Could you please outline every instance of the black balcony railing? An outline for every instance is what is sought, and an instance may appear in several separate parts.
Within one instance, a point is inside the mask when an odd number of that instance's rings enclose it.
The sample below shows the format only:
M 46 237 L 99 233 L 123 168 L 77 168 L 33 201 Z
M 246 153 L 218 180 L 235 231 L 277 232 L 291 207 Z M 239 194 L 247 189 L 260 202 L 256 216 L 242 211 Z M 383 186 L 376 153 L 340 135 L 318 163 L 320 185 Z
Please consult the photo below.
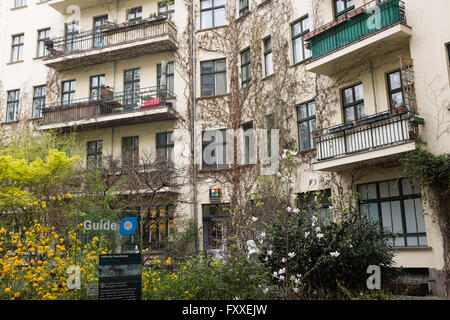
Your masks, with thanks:
M 48 124 L 62 122 L 73 121 L 111 115 L 150 110 L 151 108 L 166 107 L 173 108 L 173 103 L 176 98 L 175 94 L 169 90 L 163 90 L 156 87 L 150 87 L 132 91 L 115 93 L 107 90 L 101 92 L 99 99 L 86 98 L 73 100 L 69 102 L 61 102 L 47 105 L 42 111 L 42 124 Z
M 398 23 L 406 24 L 405 7 L 403 1 L 397 0 L 390 0 L 382 2 L 378 1 L 369 1 L 364 6 L 354 9 L 347 14 L 309 33 L 305 38 L 309 43 L 309 47 L 312 53 L 313 60 L 340 49 L 357 41 L 368 37 L 380 31 L 388 28 Z
M 328 128 L 322 131 L 315 131 L 314 136 L 317 153 L 317 160 L 320 161 L 335 158 L 341 156 L 355 154 L 369 151 L 393 145 L 410 142 L 416 138 L 417 130 L 415 123 L 410 123 L 411 116 L 404 107 L 403 110 L 396 110 L 397 114 L 392 114 L 389 112 L 382 113 L 363 118 L 354 122 L 334 127 Z
M 160 16 L 155 18 L 126 23 L 121 25 L 112 24 L 96 30 L 92 30 L 80 33 L 72 34 L 67 34 L 66 36 L 52 39 L 46 41 L 46 45 L 50 53 L 49 59 L 56 58 L 62 56 L 90 51 L 134 42 L 144 40 L 160 37 L 167 35 L 175 42 L 177 33 L 176 28 L 170 20 L 165 16 Z

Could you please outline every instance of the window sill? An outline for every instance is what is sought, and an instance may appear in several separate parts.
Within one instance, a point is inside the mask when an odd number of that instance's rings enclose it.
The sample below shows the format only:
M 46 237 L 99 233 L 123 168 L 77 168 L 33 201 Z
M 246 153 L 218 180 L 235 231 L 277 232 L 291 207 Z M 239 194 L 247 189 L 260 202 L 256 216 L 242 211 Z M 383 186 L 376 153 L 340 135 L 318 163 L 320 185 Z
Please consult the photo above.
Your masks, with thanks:
M 261 79 L 261 81 L 265 81 L 270 79 L 274 77 L 274 73 L 273 73 L 269 75 L 268 75 Z
M 20 61 L 9 62 L 5 65 L 12 65 L 22 63 L 25 61 L 23 60 L 18 60 Z
M 44 0 L 46 1 L 41 1 L 36 3 L 36 5 L 38 5 L 48 3 L 49 0 Z
M 303 60 L 302 60 L 296 63 L 289 66 L 290 68 L 294 68 L 300 65 L 304 64 L 309 61 L 310 61 L 310 58 L 308 58 Z
M 20 120 L 16 120 L 12 121 L 2 122 L 1 125 L 16 124 L 20 122 Z
M 31 118 L 27 120 L 30 121 L 42 120 L 42 117 L 35 117 L 37 118 Z
M 225 97 L 229 95 L 228 93 L 224 94 L 223 94 L 211 96 L 198 97 L 197 100 L 197 101 L 208 100 L 212 99 L 221 98 Z
M 262 7 L 271 2 L 271 0 L 265 0 L 263 1 L 259 4 L 258 4 L 256 8 L 258 9 Z
M 221 29 L 226 27 L 228 26 L 227 24 L 225 25 L 214 27 L 203 29 L 198 30 L 196 33 L 206 32 L 208 31 L 212 31 L 217 29 Z
M 399 251 L 411 251 L 428 250 L 432 250 L 432 247 L 428 246 L 408 246 L 406 247 L 392 247 L 394 250 Z
M 231 168 L 223 168 L 219 169 L 202 169 L 198 170 L 199 175 L 200 174 L 204 174 L 217 173 L 227 172 L 231 170 Z
M 237 22 L 241 22 L 241 20 L 245 20 L 245 19 L 249 14 L 250 16 L 251 11 L 247 8 L 247 12 L 246 12 L 241 15 L 240 13 L 239 17 L 238 17 L 234 20 Z
M 32 59 L 34 60 L 42 60 L 49 57 L 50 56 L 37 56 Z
M 10 10 L 13 10 L 11 11 L 16 10 L 17 10 L 25 8 L 29 7 L 27 6 L 29 5 L 25 5 L 23 6 L 10 8 Z

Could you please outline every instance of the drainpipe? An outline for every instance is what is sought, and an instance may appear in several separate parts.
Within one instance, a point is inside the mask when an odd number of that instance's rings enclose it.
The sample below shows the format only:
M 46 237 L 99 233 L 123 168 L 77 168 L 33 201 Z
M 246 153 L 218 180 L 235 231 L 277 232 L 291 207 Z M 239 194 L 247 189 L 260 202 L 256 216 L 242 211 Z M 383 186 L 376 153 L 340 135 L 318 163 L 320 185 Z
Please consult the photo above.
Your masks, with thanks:
M 196 71 L 195 38 L 195 9 L 194 2 L 191 2 L 192 6 L 192 18 L 192 25 L 191 29 L 192 33 L 191 35 L 192 39 L 192 77 L 192 91 L 193 89 L 192 100 L 193 109 L 192 112 L 192 117 L 193 125 L 192 123 L 193 133 L 192 141 L 193 155 L 193 188 L 194 216 L 195 222 L 198 231 L 198 218 L 197 179 L 197 171 L 196 160 L 197 156 L 196 147 L 197 142 L 196 133 L 196 127 L 195 123 L 196 115 Z M 199 240 L 197 232 L 196 243 L 196 252 L 199 253 Z
M 375 115 L 377 112 L 377 106 L 376 93 L 374 77 L 374 72 L 373 68 L 372 61 L 369 61 L 370 68 L 371 74 L 372 83 L 373 91 L 374 102 L 375 110 Z

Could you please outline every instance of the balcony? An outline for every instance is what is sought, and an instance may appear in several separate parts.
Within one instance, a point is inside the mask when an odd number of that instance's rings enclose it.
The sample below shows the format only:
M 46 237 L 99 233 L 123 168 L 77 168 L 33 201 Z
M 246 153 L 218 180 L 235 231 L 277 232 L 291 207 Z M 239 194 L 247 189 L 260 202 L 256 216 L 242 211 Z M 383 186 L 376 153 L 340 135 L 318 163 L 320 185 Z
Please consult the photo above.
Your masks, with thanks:
M 390 0 L 377 5 L 377 1 L 372 1 L 361 7 L 357 8 L 346 15 L 335 20 L 311 32 L 305 37 L 312 54 L 311 61 L 305 66 L 308 71 L 329 76 L 348 69 L 353 66 L 366 62 L 376 56 L 382 56 L 401 48 L 409 48 L 409 40 L 412 34 L 411 28 L 406 25 L 405 7 L 403 1 L 397 0 Z
M 66 129 L 74 127 L 78 129 L 90 129 L 108 127 L 129 124 L 148 122 L 173 120 L 177 118 L 175 107 L 176 95 L 169 91 L 152 87 L 150 88 L 144 88 L 136 92 L 124 92 L 116 93 L 107 90 L 100 95 L 100 99 L 96 100 L 92 100 L 88 98 L 76 100 L 69 103 L 59 103 L 47 105 L 42 111 L 42 119 L 39 130 Z
M 45 65 L 57 71 L 61 71 L 108 62 L 113 60 L 131 58 L 144 54 L 155 53 L 174 50 L 177 48 L 177 31 L 175 26 L 164 16 L 158 16 L 158 17 L 119 25 L 113 24 L 106 26 L 99 31 L 90 30 L 85 32 L 52 39 L 46 42 L 50 55 L 44 62 Z
M 98 2 L 97 4 L 96 1 L 88 0 L 52 0 L 49 4 L 49 6 L 53 8 L 62 14 L 66 14 L 70 12 L 71 14 L 71 11 L 67 12 L 69 8 L 74 5 L 78 7 L 82 10 L 93 7 L 98 6 Z M 103 0 L 101 1 L 105 4 L 110 4 L 115 3 L 115 0 Z
M 364 118 L 342 125 L 315 132 L 315 141 L 317 153 L 317 160 L 314 164 L 314 169 L 320 171 L 328 171 L 335 172 L 343 170 L 348 170 L 362 164 L 376 164 L 382 162 L 392 161 L 398 159 L 401 154 L 415 149 L 415 141 L 418 136 L 418 125 L 423 123 L 423 119 L 415 116 L 410 113 L 404 108 L 400 108 L 392 112 L 387 112 L 381 113 Z

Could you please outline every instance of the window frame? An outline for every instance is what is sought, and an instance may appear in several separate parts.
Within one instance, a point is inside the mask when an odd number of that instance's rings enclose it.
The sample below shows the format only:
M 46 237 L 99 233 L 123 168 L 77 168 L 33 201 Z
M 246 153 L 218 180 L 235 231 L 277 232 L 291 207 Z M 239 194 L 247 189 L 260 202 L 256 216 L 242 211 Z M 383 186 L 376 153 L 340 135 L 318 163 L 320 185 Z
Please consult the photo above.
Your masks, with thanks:
M 294 65 L 302 63 L 306 61 L 311 58 L 312 54 L 310 50 L 305 47 L 305 42 L 304 38 L 310 31 L 309 20 L 309 16 L 307 15 L 291 23 L 291 35 L 293 51 L 293 63 Z M 300 38 L 301 38 L 302 46 L 302 59 L 298 61 L 296 61 L 296 49 L 295 42 Z M 297 24 L 299 24 L 301 28 L 300 29 L 301 31 L 297 34 L 294 33 L 294 29 Z M 303 22 L 308 19 L 308 29 L 306 30 L 303 29 Z
M 348 1 L 351 1 L 349 0 L 334 0 L 333 8 L 334 10 L 334 15 L 336 19 L 341 17 L 347 14 L 351 11 L 355 9 L 355 5 L 353 0 L 353 5 L 349 6 L 348 5 Z M 344 1 L 344 5 L 345 9 L 339 12 L 338 13 L 337 6 L 337 2 L 339 1 Z
M 141 80 L 141 68 L 134 68 L 130 69 L 124 70 L 124 106 L 131 106 L 137 104 L 138 97 L 137 99 L 136 97 L 136 93 L 139 93 L 141 88 L 140 84 Z M 127 73 L 131 71 L 132 78 L 131 80 L 127 80 Z M 132 85 L 132 90 L 128 90 L 126 89 L 127 85 Z M 135 78 L 137 73 L 139 73 L 139 75 L 138 79 Z M 131 94 L 131 98 L 127 95 Z
M 162 242 L 168 238 L 172 234 L 174 227 L 175 205 L 171 204 L 166 205 L 156 205 L 158 206 L 145 207 L 140 210 L 146 211 L 146 214 L 143 214 L 144 220 L 143 225 L 144 233 L 143 231 L 144 244 L 153 247 L 161 248 Z M 165 222 L 165 237 L 167 238 L 162 237 L 161 228 L 161 222 Z M 154 231 L 156 236 L 154 241 L 152 235 L 152 231 Z M 161 209 L 165 210 L 164 216 L 161 215 Z
M 90 101 L 98 101 L 102 99 L 101 93 L 101 89 L 104 88 L 105 88 L 106 78 L 105 74 L 99 74 L 101 75 L 96 75 L 90 76 L 90 92 L 89 97 Z M 92 80 L 96 78 L 97 78 L 97 86 L 93 86 Z M 93 99 L 93 90 L 96 90 L 97 99 Z M 103 78 L 103 85 L 101 85 L 101 81 Z
M 241 68 L 241 87 L 243 88 L 249 86 L 252 80 L 251 69 L 251 54 L 250 47 L 248 47 L 240 52 Z M 248 78 L 244 79 L 243 76 L 246 69 L 248 74 Z M 244 58 L 248 58 L 245 61 Z
M 76 87 L 76 81 L 77 80 L 74 79 L 70 80 L 62 81 L 61 92 L 61 104 L 64 105 L 70 105 L 75 101 Z M 67 91 L 65 91 L 64 86 L 65 88 L 65 83 L 69 83 L 69 90 Z M 65 100 L 65 96 L 67 96 L 67 94 L 69 98 L 66 104 Z
M 166 90 L 170 93 L 174 93 L 174 80 L 175 68 L 174 61 L 172 61 L 167 63 L 166 69 L 167 86 Z M 161 71 L 162 64 L 158 62 L 157 67 L 157 89 L 159 93 L 160 89 Z M 168 65 L 172 65 L 172 72 L 170 73 L 169 74 L 170 66 Z M 173 79 L 170 82 L 169 79 Z
M 137 6 L 139 7 L 135 7 L 127 9 L 127 22 L 132 23 L 142 20 L 142 16 L 143 12 L 142 10 L 142 6 Z M 133 18 L 130 19 L 130 15 L 133 15 Z M 140 9 L 140 16 L 137 15 L 139 12 Z
M 14 35 L 12 37 L 11 56 L 11 63 L 20 62 L 25 60 L 23 60 L 24 46 L 24 33 L 20 34 Z M 19 43 L 15 43 L 15 38 L 18 38 Z M 15 53 L 15 49 L 17 48 L 16 55 Z
M 65 23 L 65 43 L 66 51 L 68 52 L 72 52 L 78 50 L 78 45 L 79 45 L 78 41 L 79 35 L 79 22 L 77 21 L 71 21 L 73 22 L 69 22 Z
M 358 83 L 341 89 L 341 92 L 342 106 L 344 123 L 350 123 L 356 120 L 358 120 L 364 117 L 365 115 L 364 94 L 364 88 L 362 82 Z M 354 100 L 352 103 L 346 104 L 345 101 L 345 91 L 349 89 L 352 89 L 353 100 Z M 361 85 L 363 98 L 360 100 L 355 100 L 356 99 L 355 88 L 360 85 Z M 352 120 L 347 120 L 346 117 L 346 109 L 350 109 L 348 108 L 354 108 L 354 119 Z M 364 115 L 360 117 L 358 115 L 357 106 L 362 103 L 364 110 Z
M 316 111 L 315 100 L 311 100 L 297 106 L 297 122 L 298 136 L 299 148 L 300 152 L 308 151 L 311 150 L 315 149 L 315 141 L 313 135 L 313 131 L 311 131 L 311 128 L 310 124 L 311 120 L 314 120 L 316 129 L 317 129 L 317 118 Z M 301 123 L 303 123 L 306 122 L 307 124 L 308 131 L 310 135 L 309 140 L 309 147 L 305 149 L 302 149 L 301 144 L 301 132 L 300 127 Z M 300 118 L 300 111 L 302 107 L 306 107 L 307 114 L 307 118 Z M 312 103 L 314 106 L 314 115 L 310 115 L 310 112 L 309 107 Z
M 360 186 L 366 186 L 366 190 L 368 190 L 367 185 L 376 184 L 376 199 L 372 199 L 358 200 L 358 210 L 360 211 L 360 215 L 362 216 L 361 205 L 367 205 L 371 203 L 377 203 L 378 218 L 378 222 L 381 229 L 383 229 L 383 217 L 381 204 L 384 203 L 398 201 L 400 202 L 400 209 L 402 229 L 402 234 L 396 238 L 403 238 L 404 244 L 403 246 L 396 246 L 393 237 L 392 242 L 394 248 L 422 247 L 428 247 L 427 231 L 423 232 L 407 233 L 406 214 L 404 202 L 406 200 L 414 200 L 419 199 L 422 203 L 422 210 L 423 208 L 423 201 L 421 193 L 415 193 L 412 185 L 411 187 L 412 191 L 411 194 L 405 195 L 403 189 L 403 180 L 407 180 L 407 178 L 397 178 L 399 179 L 394 179 L 372 182 L 365 183 L 357 185 L 357 192 L 359 193 Z M 396 181 L 398 189 L 398 196 L 390 196 L 382 198 L 380 191 L 380 183 L 388 183 Z M 418 245 L 408 245 L 407 237 L 412 237 L 416 235 Z M 419 237 L 423 237 L 424 235 L 426 240 L 427 245 L 420 245 Z M 417 215 L 415 211 L 416 230 L 418 228 Z M 392 211 L 390 214 L 392 220 Z M 426 228 L 425 221 L 424 222 L 425 229 Z
M 238 0 L 239 2 L 239 17 L 243 16 L 249 12 L 249 0 Z
M 267 37 L 263 39 L 263 46 L 264 66 L 264 71 L 265 77 L 268 77 L 274 73 L 273 57 L 272 46 L 272 40 L 271 36 L 267 36 Z M 268 74 L 267 69 L 268 71 L 267 63 L 267 59 L 270 58 L 272 68 L 270 74 Z M 270 48 L 268 49 L 266 44 L 269 40 L 270 42 Z
M 87 150 L 86 154 L 87 166 L 88 169 L 98 168 L 100 167 L 102 163 L 103 145 L 103 140 L 97 140 L 93 141 L 88 141 L 87 144 Z M 91 144 L 95 144 L 95 148 L 94 146 L 95 151 L 92 153 L 90 153 L 90 145 L 93 145 Z M 94 158 L 94 162 L 90 161 L 91 156 L 92 157 Z M 94 163 L 93 167 L 92 163 Z
M 212 97 L 220 95 L 227 94 L 228 90 L 227 79 L 227 63 L 226 58 L 222 58 L 218 59 L 210 60 L 200 62 L 200 91 L 201 89 L 200 96 L 203 97 Z M 209 95 L 204 95 L 203 88 L 203 81 L 202 81 L 204 76 L 210 76 L 213 75 L 214 77 L 214 90 L 213 94 Z M 225 92 L 223 93 L 218 93 L 217 90 L 217 85 L 216 76 L 220 74 L 223 74 L 225 77 L 224 81 L 225 83 Z M 202 64 L 206 63 L 210 63 L 208 62 L 212 62 L 213 64 L 214 71 L 210 72 L 203 72 L 202 68 Z M 217 71 L 217 62 L 221 62 L 224 61 L 224 68 L 223 70 Z
M 164 1 L 159 1 L 158 4 L 158 15 L 164 15 L 168 16 L 169 20 L 173 22 L 174 15 L 175 9 L 175 0 L 173 0 L 173 2 L 174 3 L 170 4 Z
M 38 119 L 42 117 L 42 110 L 45 108 L 46 102 L 47 85 L 42 85 L 41 86 L 37 86 L 33 87 L 33 104 L 32 115 L 32 119 Z M 36 112 L 36 102 L 38 102 L 39 106 L 39 112 Z M 41 94 L 37 96 L 37 91 L 39 91 L 39 89 Z M 42 94 L 43 88 L 45 92 L 43 96 Z
M 128 136 L 126 137 L 122 137 L 121 142 L 121 150 L 122 168 L 124 169 L 125 166 L 130 167 L 135 167 L 139 165 L 139 136 Z M 132 146 L 133 147 L 126 146 L 124 142 L 128 139 L 130 139 Z M 129 161 L 133 162 L 130 164 L 127 162 Z
M 51 28 L 44 28 L 46 29 L 42 29 L 38 30 L 37 52 L 37 56 L 35 57 L 45 57 L 49 55 L 49 52 L 46 46 L 45 47 L 45 42 L 46 40 L 50 40 L 50 36 Z M 43 32 L 48 32 L 48 36 L 44 38 L 41 38 L 41 33 Z
M 209 203 L 202 205 L 202 220 L 204 232 L 203 233 L 203 250 L 207 252 L 214 251 L 218 251 L 223 250 L 225 245 L 227 224 L 229 217 L 226 212 L 230 207 L 228 203 Z M 211 244 L 210 229 L 212 223 L 220 224 L 221 230 L 221 240 L 213 239 L 217 246 L 218 247 L 211 248 Z M 208 214 L 206 214 L 206 208 L 212 208 L 214 207 L 217 208 L 211 214 L 209 209 Z
M 225 24 L 221 25 L 216 25 L 215 22 L 215 16 L 214 12 L 217 10 L 226 8 L 226 0 L 224 0 L 224 4 L 223 5 L 215 6 L 215 4 L 216 0 L 200 0 L 200 30 L 204 30 L 225 26 L 226 24 L 226 10 L 224 10 L 225 15 L 224 20 L 225 20 Z M 212 11 L 212 26 L 210 27 L 204 28 L 202 22 L 203 13 L 208 11 Z M 202 8 L 202 3 L 205 1 L 211 1 L 211 7 L 207 8 Z
M 255 160 L 255 139 L 253 121 L 251 121 L 242 125 L 243 135 L 243 164 L 245 165 L 254 164 Z M 249 130 L 250 134 L 246 134 Z
M 174 163 L 173 159 L 174 145 L 174 136 L 173 138 L 174 131 L 168 131 L 170 132 L 166 132 L 156 133 L 156 153 L 158 163 L 163 161 L 170 165 Z M 160 144 L 160 139 L 157 138 L 164 135 L 165 137 L 165 142 L 164 144 Z M 160 158 L 159 155 L 158 151 L 162 151 L 163 149 L 164 153 L 164 159 Z M 171 158 L 169 157 L 170 151 L 171 149 Z M 169 135 L 171 135 L 171 140 L 169 139 Z
M 99 16 L 93 17 L 93 42 L 92 44 L 93 48 L 102 48 L 103 46 L 103 38 L 102 27 L 108 24 L 108 14 L 104 14 Z M 96 21 L 101 23 L 100 25 L 96 25 Z M 102 43 L 101 44 L 101 45 L 98 44 Z
M 331 211 L 332 203 L 332 199 L 331 201 L 332 196 L 331 189 L 327 188 L 328 189 L 303 192 L 297 194 L 297 199 L 296 204 L 297 208 L 306 213 L 312 214 L 317 213 L 321 214 L 320 209 L 328 212 L 325 218 L 329 218 L 329 222 L 333 222 L 333 214 Z M 311 208 L 310 203 L 305 203 L 305 201 L 309 201 L 313 196 L 315 201 L 320 202 L 321 206 L 320 208 L 312 207 Z M 317 199 L 318 196 L 321 199 Z
M 403 82 L 402 73 L 400 69 L 397 70 L 392 72 L 390 72 L 387 74 L 388 94 L 390 109 L 391 110 L 399 108 L 404 106 L 405 102 L 405 98 L 403 88 Z M 392 101 L 392 95 L 401 92 L 402 94 L 402 98 L 403 104 L 397 107 L 398 108 L 393 108 Z M 391 79 L 390 76 L 398 72 L 400 79 L 400 88 L 394 89 L 392 89 Z
M 209 171 L 213 171 L 225 169 L 230 168 L 226 162 L 227 158 L 227 142 L 226 129 L 213 129 L 211 130 L 206 130 L 202 132 L 202 170 Z M 214 152 L 214 156 L 215 164 L 206 164 L 204 158 L 205 147 L 213 143 L 215 144 Z M 223 140 L 221 145 L 215 141 L 206 141 L 204 136 L 206 132 L 221 132 Z M 218 154 L 218 148 L 222 148 L 223 164 L 218 164 L 217 158 Z M 216 134 L 212 135 L 216 137 Z
M 21 8 L 27 6 L 27 0 L 15 0 L 14 3 L 14 8 Z M 20 6 L 19 4 L 20 2 Z
M 11 90 L 7 91 L 7 100 L 6 113 L 6 117 L 5 122 L 13 122 L 18 121 L 19 110 L 20 96 L 20 89 L 14 89 L 16 90 Z M 9 117 L 11 104 L 13 107 L 13 117 L 11 120 Z M 14 99 L 10 101 L 10 94 L 13 93 L 14 95 Z

